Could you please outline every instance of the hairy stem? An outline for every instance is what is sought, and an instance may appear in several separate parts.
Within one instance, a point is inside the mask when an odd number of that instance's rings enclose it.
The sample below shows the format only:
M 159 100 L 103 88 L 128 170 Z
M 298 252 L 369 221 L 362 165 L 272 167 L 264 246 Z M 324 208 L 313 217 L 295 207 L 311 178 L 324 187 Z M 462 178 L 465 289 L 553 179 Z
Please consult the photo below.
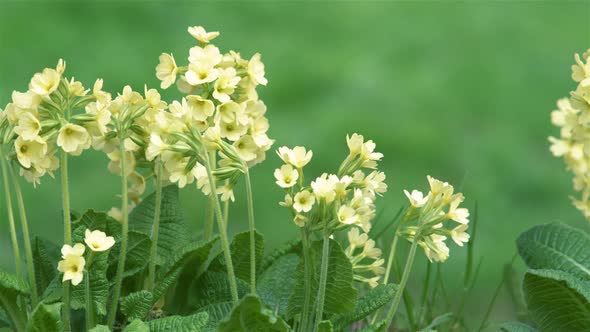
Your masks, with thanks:
M 94 309 L 91 295 L 90 282 L 90 275 L 88 271 L 87 270 L 85 277 L 85 290 L 86 300 L 85 298 L 86 306 L 85 314 L 86 320 L 86 328 L 88 332 L 93 326 L 94 328 L 93 313 Z
M 253 197 L 250 178 L 249 171 L 246 165 L 246 171 L 245 175 L 246 183 L 246 187 L 248 206 L 249 227 L 250 237 L 250 273 L 251 293 L 254 294 L 256 293 L 256 242 L 255 244 L 256 239 L 254 215 Z
M 397 231 L 396 232 L 392 242 L 388 259 L 388 261 L 385 273 L 383 280 L 383 284 L 385 284 L 386 285 L 389 281 L 390 274 L 395 255 L 396 251 L 396 249 L 399 237 Z
M 29 277 L 29 281 L 31 285 L 31 299 L 33 308 L 37 305 L 38 301 L 38 293 L 37 286 L 35 278 L 35 271 L 34 267 L 32 247 L 31 242 L 23 196 L 18 180 L 18 176 L 13 166 L 10 165 L 12 175 L 15 189 L 21 222 L 21 227 L 22 227 L 27 264 Z
M 325 295 L 327 282 L 327 278 L 329 263 L 329 251 L 330 249 L 329 244 L 330 240 L 329 237 L 329 233 L 325 230 L 323 239 L 322 256 L 321 265 L 319 285 L 316 303 L 316 313 L 314 327 L 314 331 L 317 331 L 320 323 L 322 321 L 324 310 Z
M 301 318 L 300 331 L 303 332 L 308 331 L 309 317 L 309 312 L 311 297 L 311 286 L 312 274 L 311 259 L 309 256 L 309 239 L 307 229 L 303 228 L 301 229 L 302 239 L 302 247 L 304 262 L 304 300 L 303 309 L 301 314 Z
M 0 163 L 2 170 L 3 181 L 4 183 L 5 199 L 9 223 L 11 240 L 15 262 L 16 273 L 19 279 L 22 278 L 22 273 L 21 258 L 16 231 L 13 209 L 10 188 L 9 178 L 6 164 L 7 162 L 0 148 Z
M 128 194 L 127 192 L 128 188 L 126 168 L 126 161 L 124 143 L 124 138 L 120 137 L 119 141 L 121 169 L 122 185 L 122 232 L 119 257 L 115 284 L 108 314 L 107 324 L 110 329 L 112 329 L 116 318 L 118 303 L 121 291 L 121 286 L 123 278 L 127 250 L 128 230 Z
M 206 164 L 210 166 L 206 168 L 211 191 L 210 195 L 213 199 L 218 225 L 220 236 L 221 244 L 224 255 L 229 281 L 233 303 L 235 306 L 239 299 L 238 297 L 237 286 L 229 244 L 227 233 L 227 229 L 224 221 L 220 203 L 217 194 L 216 195 L 217 190 L 214 177 L 210 165 L 209 159 L 207 154 L 205 154 L 207 160 Z
M 156 163 L 156 203 L 154 215 L 154 220 L 152 230 L 151 238 L 152 242 L 151 244 L 149 265 L 148 272 L 149 277 L 148 280 L 148 290 L 152 291 L 155 285 L 155 272 L 157 251 L 157 247 L 159 231 L 161 210 L 162 190 L 162 162 L 158 159 Z
M 65 151 L 61 150 L 60 155 L 61 182 L 62 192 L 62 208 L 64 228 L 64 244 L 71 245 L 71 226 L 70 203 L 69 191 L 68 174 L 68 157 Z M 71 314 L 70 309 L 70 283 L 63 283 L 63 290 L 64 291 L 63 298 L 64 305 L 63 314 L 63 318 L 64 328 L 66 332 L 71 330 L 70 317 Z
M 399 286 L 394 298 L 386 319 L 388 328 L 385 330 L 388 330 L 391 325 L 396 312 L 410 274 L 415 256 L 419 237 L 420 237 L 420 231 L 419 229 L 413 240 L 403 273 L 400 281 Z
M 211 237 L 213 233 L 213 227 L 215 216 L 215 204 L 214 199 L 211 195 L 209 198 L 209 203 L 207 211 L 207 215 L 205 221 L 204 233 L 203 235 L 205 240 L 208 241 Z M 215 167 L 215 160 L 216 158 L 215 151 L 211 151 L 209 154 L 209 160 L 210 166 L 213 170 Z

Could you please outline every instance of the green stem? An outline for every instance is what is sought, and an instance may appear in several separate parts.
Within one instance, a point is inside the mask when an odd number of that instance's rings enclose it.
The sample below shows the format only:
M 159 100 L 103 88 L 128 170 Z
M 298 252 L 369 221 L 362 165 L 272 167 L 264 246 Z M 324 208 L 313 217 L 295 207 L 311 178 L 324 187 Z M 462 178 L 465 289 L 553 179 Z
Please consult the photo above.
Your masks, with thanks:
M 68 177 L 68 157 L 66 152 L 61 149 L 60 156 L 61 183 L 62 191 L 62 209 L 64 224 L 64 244 L 71 244 L 71 226 L 70 203 Z M 70 317 L 70 283 L 62 283 L 64 292 L 63 297 L 64 306 L 63 313 L 63 318 L 64 328 L 66 332 L 71 330 Z
M 327 282 L 327 278 L 329 262 L 329 251 L 330 249 L 329 244 L 330 240 L 328 231 L 324 231 L 321 266 L 319 285 L 317 298 L 316 303 L 316 314 L 314 326 L 314 331 L 317 331 L 320 323 L 322 321 L 324 310 L 325 294 Z
M 250 273 L 251 293 L 254 294 L 256 293 L 256 235 L 254 216 L 253 197 L 250 178 L 249 173 L 247 166 L 245 168 L 246 170 L 245 175 L 247 196 L 248 206 L 249 228 L 250 234 Z
M 21 258 L 16 231 L 13 209 L 9 180 L 7 168 L 6 164 L 7 162 L 5 158 L 1 149 L 0 150 L 0 163 L 2 171 L 6 201 L 7 210 L 11 239 L 15 262 L 16 273 L 19 279 L 23 278 L 22 277 L 22 273 Z
M 418 239 L 420 236 L 420 230 L 418 230 L 413 240 L 410 250 L 398 289 L 396 293 L 386 319 L 388 325 L 386 330 L 388 330 L 391 325 L 396 312 L 410 274 L 415 256 L 418 243 Z
M 389 281 L 390 274 L 395 255 L 397 245 L 399 237 L 397 231 L 396 232 L 392 242 L 388 259 L 388 261 L 385 274 L 383 280 L 383 284 L 385 284 L 386 285 Z
M 86 300 L 85 298 L 86 306 L 86 311 L 85 309 L 86 317 L 86 330 L 89 331 L 94 325 L 93 313 L 94 309 L 93 303 L 91 295 L 90 280 L 90 276 L 88 271 L 87 270 L 85 277 L 85 286 Z
M 211 191 L 210 196 L 213 197 L 214 204 L 220 236 L 221 244 L 224 255 L 229 281 L 233 303 L 235 306 L 239 299 L 238 297 L 237 286 L 229 244 L 226 225 L 224 225 L 223 216 L 220 203 L 217 194 L 217 190 L 214 177 L 212 172 L 211 167 L 206 167 L 208 177 Z M 211 165 L 207 154 L 204 155 L 207 159 L 206 164 Z
M 107 324 L 110 329 L 112 329 L 116 318 L 118 303 L 120 295 L 125 265 L 127 251 L 128 231 L 128 187 L 126 169 L 126 161 L 124 143 L 124 137 L 119 137 L 120 156 L 121 166 L 122 188 L 122 232 L 120 250 L 115 285 L 108 314 Z
M 204 238 L 207 242 L 211 238 L 213 231 L 213 227 L 215 216 L 215 204 L 214 199 L 211 195 L 209 198 L 209 204 L 205 221 L 204 234 Z M 209 153 L 209 158 L 210 166 L 213 170 L 216 167 L 215 164 L 216 155 L 214 150 Z
M 32 306 L 33 308 L 37 305 L 38 301 L 38 293 L 37 286 L 35 278 L 35 272 L 33 260 L 33 255 L 27 219 L 25 206 L 24 201 L 17 174 L 13 166 L 11 164 L 10 167 L 13 179 L 17 200 L 21 222 L 21 226 L 22 228 L 28 269 L 29 279 L 31 290 L 31 294 Z
M 307 229 L 303 228 L 301 229 L 302 239 L 302 247 L 304 262 L 304 302 L 303 307 L 300 327 L 300 331 L 303 332 L 308 331 L 309 317 L 309 310 L 311 299 L 311 286 L 312 274 L 311 259 L 309 256 L 309 239 Z
M 152 230 L 152 239 L 148 272 L 149 277 L 148 282 L 148 290 L 152 291 L 155 285 L 155 272 L 157 251 L 157 247 L 159 231 L 161 210 L 162 182 L 162 164 L 158 158 L 157 162 L 157 168 L 156 181 L 156 203 L 154 216 L 154 220 Z
M 18 306 L 15 306 L 8 301 L 1 293 L 0 296 L 0 303 L 10 318 L 16 331 L 19 332 L 25 331 L 25 324 L 27 320 L 26 315 L 22 310 L 19 310 Z

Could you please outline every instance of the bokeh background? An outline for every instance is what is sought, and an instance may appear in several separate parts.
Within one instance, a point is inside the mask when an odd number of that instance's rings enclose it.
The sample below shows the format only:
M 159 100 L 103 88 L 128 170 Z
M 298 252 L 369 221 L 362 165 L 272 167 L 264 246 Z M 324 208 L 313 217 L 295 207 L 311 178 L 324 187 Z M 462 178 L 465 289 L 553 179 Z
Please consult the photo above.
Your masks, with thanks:
M 90 86 L 97 77 L 105 79 L 105 88 L 115 93 L 128 83 L 136 90 L 159 86 L 154 70 L 161 52 L 172 52 L 181 63 L 194 41 L 185 31 L 188 25 L 200 25 L 223 32 L 215 42 L 223 51 L 237 50 L 247 57 L 256 52 L 262 53 L 269 84 L 261 89 L 261 98 L 266 102 L 271 125 L 270 136 L 276 139 L 276 145 L 303 145 L 315 151 L 309 171 L 315 174 L 336 169 L 346 154 L 345 135 L 356 131 L 377 142 L 378 151 L 385 153 L 382 164 L 390 190 L 380 202 L 384 220 L 392 216 L 405 199 L 401 189 L 427 189 L 426 174 L 449 181 L 463 190 L 470 208 L 478 201 L 480 216 L 475 252 L 484 262 L 466 313 L 477 325 L 502 275 L 502 266 L 514 256 L 516 235 L 535 224 L 559 221 L 588 229 L 586 220 L 570 205 L 571 181 L 561 161 L 549 155 L 547 136 L 558 134 L 548 118 L 557 100 L 574 88 L 569 69 L 575 52 L 583 52 L 590 44 L 590 3 L 573 1 L 385 2 L 283 2 L 261 1 L 202 2 L 104 1 L 92 4 L 63 1 L 0 1 L 0 105 L 8 104 L 12 90 L 26 90 L 31 75 L 45 67 L 53 67 L 60 57 L 67 59 L 67 73 Z M 107 158 L 91 150 L 71 160 L 72 207 L 80 212 L 88 208 L 107 210 L 118 203 L 119 178 L 106 170 Z M 274 184 L 272 170 L 281 164 L 277 156 L 270 152 L 266 162 L 252 170 L 257 224 L 271 249 L 298 235 L 287 213 L 276 204 L 284 195 Z M 46 177 L 36 189 L 24 183 L 32 232 L 60 243 L 62 231 L 59 180 Z M 461 285 L 465 251 L 453 244 L 450 259 L 442 268 L 450 294 Z M 206 206 L 195 188 L 181 191 L 187 218 L 198 234 Z M 0 267 L 13 270 L 5 206 L 0 203 Z M 246 229 L 244 196 L 240 187 L 230 215 L 232 233 Z M 491 321 L 514 319 L 514 309 L 505 291 L 501 292 Z M 424 258 L 419 259 L 410 286 L 418 293 L 423 276 Z M 172 89 L 163 93 L 168 101 L 179 96 Z

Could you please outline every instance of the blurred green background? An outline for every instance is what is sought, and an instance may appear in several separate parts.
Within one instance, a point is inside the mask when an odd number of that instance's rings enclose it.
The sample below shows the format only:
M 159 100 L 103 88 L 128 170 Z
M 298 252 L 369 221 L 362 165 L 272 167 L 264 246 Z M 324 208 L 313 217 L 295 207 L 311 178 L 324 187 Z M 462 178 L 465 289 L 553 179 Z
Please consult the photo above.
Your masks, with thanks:
M 378 151 L 385 153 L 381 167 L 386 173 L 390 190 L 380 202 L 385 217 L 391 216 L 405 200 L 401 189 L 427 189 L 426 174 L 455 183 L 466 195 L 469 208 L 477 201 L 481 209 L 475 255 L 484 259 L 475 293 L 468 305 L 468 314 L 476 320 L 481 317 L 501 277 L 502 266 L 515 254 L 514 240 L 520 232 L 535 224 L 560 221 L 588 229 L 586 220 L 570 205 L 571 181 L 561 161 L 549 155 L 547 136 L 557 134 L 548 117 L 557 100 L 574 88 L 569 69 L 575 52 L 583 52 L 590 44 L 590 4 L 583 2 L 418 2 L 276 2 L 264 1 L 200 2 L 105 1 L 91 4 L 57 1 L 0 1 L 0 106 L 9 102 L 11 90 L 26 90 L 31 75 L 45 67 L 54 67 L 60 56 L 68 61 L 67 76 L 74 76 L 90 87 L 97 77 L 105 79 L 105 89 L 116 92 L 127 84 L 138 90 L 159 85 L 154 73 L 160 52 L 172 52 L 181 64 L 194 42 L 185 29 L 192 24 L 223 32 L 215 42 L 223 51 L 236 50 L 247 58 L 255 52 L 262 52 L 269 84 L 261 89 L 261 98 L 266 102 L 271 125 L 270 136 L 276 139 L 276 145 L 303 145 L 315 151 L 309 174 L 335 170 L 346 154 L 345 135 L 356 131 L 377 142 Z M 119 178 L 106 171 L 107 158 L 91 150 L 71 161 L 72 208 L 79 211 L 91 208 L 106 210 L 118 204 Z M 277 156 L 269 152 L 267 161 L 252 170 L 257 224 L 271 248 L 297 236 L 297 229 L 277 203 L 283 197 L 281 190 L 275 186 L 272 171 L 281 164 Z M 24 183 L 32 232 L 60 243 L 62 230 L 59 179 L 44 178 L 36 190 Z M 460 286 L 466 251 L 452 244 L 450 260 L 442 267 L 450 291 Z M 193 188 L 181 192 L 188 219 L 198 233 L 206 210 L 199 193 Z M 244 196 L 241 186 L 230 214 L 232 232 L 246 229 Z M 0 267 L 13 269 L 7 222 L 0 222 Z M 498 321 L 514 318 L 513 309 L 506 293 L 502 292 L 491 320 Z M 419 259 L 410 287 L 417 292 L 423 277 L 424 258 Z M 168 101 L 179 96 L 172 89 L 163 93 Z M 0 204 L 0 216 L 5 220 L 5 206 Z

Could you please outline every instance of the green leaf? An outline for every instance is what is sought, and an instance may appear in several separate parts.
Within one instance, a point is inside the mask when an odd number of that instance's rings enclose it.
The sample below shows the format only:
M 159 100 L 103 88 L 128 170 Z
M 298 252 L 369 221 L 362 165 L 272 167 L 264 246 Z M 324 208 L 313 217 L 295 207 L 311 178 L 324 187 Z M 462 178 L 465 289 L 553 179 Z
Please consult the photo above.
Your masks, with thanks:
M 233 303 L 231 300 L 229 301 L 214 303 L 201 307 L 197 312 L 197 313 L 201 312 L 205 312 L 209 315 L 209 319 L 208 326 L 213 327 L 217 326 L 218 322 L 224 319 L 230 314 L 233 307 Z
M 229 318 L 220 322 L 218 329 L 219 332 L 250 332 L 267 331 L 286 332 L 290 330 L 289 326 L 281 318 L 274 315 L 270 309 L 263 307 L 259 298 L 254 295 L 248 295 L 241 299 L 237 306 L 232 311 Z
M 227 308 L 225 304 L 229 303 L 232 304 L 231 290 L 229 284 L 229 280 L 226 273 L 220 272 L 208 271 L 193 283 L 186 293 L 189 297 L 188 307 L 191 312 L 201 311 L 208 306 L 207 312 L 211 314 L 209 318 L 210 322 L 224 318 L 223 313 L 228 314 Z M 238 295 L 241 297 L 249 292 L 249 284 L 241 279 L 237 279 Z
M 90 332 L 111 332 L 109 328 L 107 326 L 103 325 L 98 325 L 87 331 Z
M 532 318 L 537 324 L 540 330 L 545 331 L 590 331 L 590 282 L 579 279 L 565 272 L 554 270 L 529 270 L 525 275 L 523 286 L 526 301 Z
M 49 304 L 45 304 L 41 302 L 36 307 L 32 313 L 30 318 L 27 323 L 26 328 L 26 332 L 44 332 L 49 331 L 56 332 L 63 331 L 63 325 L 61 321 L 61 309 L 62 303 Z
M 174 185 L 163 187 L 162 192 L 161 209 L 157 251 L 159 259 L 158 262 L 163 262 L 168 260 L 175 256 L 177 252 L 190 242 L 190 231 L 184 220 L 184 215 L 180 204 L 178 187 Z M 129 216 L 129 224 L 130 230 L 147 235 L 151 237 L 155 211 L 156 199 L 155 191 L 147 197 L 137 206 L 132 210 Z
M 24 325 L 26 318 L 22 307 L 21 309 L 17 303 L 17 297 L 20 295 L 29 295 L 30 291 L 28 283 L 14 275 L 8 273 L 0 270 L 0 304 L 8 315 L 15 330 L 19 330 L 15 327 L 21 324 L 21 330 Z
M 168 261 L 168 264 L 160 269 L 159 273 L 158 281 L 153 291 L 154 301 L 158 300 L 179 277 L 185 266 L 190 265 L 190 269 L 199 269 L 207 260 L 212 247 L 218 238 L 214 238 L 207 242 L 201 241 L 189 244 L 179 249 L 173 258 Z
M 146 268 L 149 262 L 151 244 L 151 240 L 147 235 L 133 231 L 128 232 L 128 245 L 124 273 L 123 275 L 125 278 L 133 276 L 142 271 Z M 119 247 L 115 247 L 111 252 L 112 253 L 109 264 L 108 275 L 116 275 L 117 263 L 119 255 Z M 116 258 L 112 256 L 116 254 Z
M 93 303 L 94 309 L 98 315 L 106 315 L 106 305 L 109 293 L 109 283 L 107 277 L 107 269 L 108 265 L 107 261 L 108 257 L 108 252 L 94 252 L 94 258 L 87 274 L 85 273 L 84 278 L 90 278 L 90 291 Z M 86 309 L 86 288 L 85 286 L 86 280 L 83 280 L 79 285 L 71 287 L 71 307 L 74 309 Z
M 289 253 L 274 260 L 274 263 L 267 268 L 258 279 L 257 293 L 265 304 L 271 308 L 278 308 L 278 313 L 282 315 L 286 312 L 288 300 L 292 293 L 296 283 L 296 271 L 301 259 L 297 254 Z
M 369 325 L 363 328 L 360 332 L 386 332 L 386 329 L 388 325 L 388 321 L 387 320 L 383 320 Z
M 324 311 L 326 315 L 343 313 L 354 310 L 357 295 L 357 291 L 353 286 L 353 280 L 352 265 L 340 246 L 335 240 L 330 240 L 329 263 L 328 267 L 326 291 Z M 301 312 L 304 300 L 304 263 L 302 259 L 296 271 L 296 278 L 297 282 L 294 291 L 289 299 L 287 307 L 287 317 L 291 318 Z M 311 284 L 312 304 L 313 309 L 319 283 L 322 255 L 322 242 L 318 241 L 313 243 L 310 249 L 310 257 L 314 272 Z
M 203 312 L 204 313 L 200 313 L 188 316 L 170 316 L 168 317 L 150 321 L 149 324 L 149 331 L 154 332 L 168 332 L 172 331 L 177 332 L 196 332 L 203 331 L 207 325 L 208 317 L 207 313 Z
M 290 254 L 295 254 L 299 255 L 301 252 L 301 241 L 295 240 L 286 243 L 274 250 L 269 254 L 263 258 L 262 262 L 261 271 L 265 271 L 267 269 L 278 259 L 285 255 Z
M 394 297 L 398 287 L 394 284 L 389 284 L 385 285 L 379 285 L 371 290 L 363 297 L 358 300 L 353 311 L 340 314 L 332 318 L 331 320 L 337 330 L 342 329 L 348 326 L 352 323 L 363 319 L 376 311 L 383 306 L 390 302 Z
M 590 236 L 580 230 L 564 224 L 548 224 L 536 226 L 522 233 L 517 240 L 517 245 L 519 253 L 529 268 L 534 269 L 547 269 L 560 270 L 582 279 L 590 280 L 590 249 Z
M 124 328 L 123 332 L 150 332 L 150 328 L 148 324 L 138 319 L 135 319 L 128 325 Z
M 132 321 L 138 319 L 144 319 L 148 314 L 152 307 L 154 303 L 154 299 L 152 293 L 145 290 L 143 290 L 138 292 L 132 293 L 125 297 L 121 301 L 121 310 L 127 317 L 128 321 Z
M 537 332 L 537 329 L 534 328 L 526 324 L 519 322 L 506 322 L 508 323 L 504 323 L 498 328 L 502 331 L 507 332 Z
M 33 259 L 35 270 L 35 278 L 38 290 L 41 295 L 45 291 L 57 274 L 57 265 L 58 259 L 61 255 L 60 252 L 60 248 L 56 245 L 38 237 L 35 237 L 33 241 Z
M 230 245 L 230 250 L 236 278 L 248 281 L 250 280 L 250 235 L 249 231 L 236 234 Z M 256 231 L 255 237 L 256 271 L 260 272 L 263 260 L 264 246 L 264 237 Z M 210 270 L 226 272 L 225 262 L 223 253 L 220 253 L 212 263 L 209 268 Z
M 318 326 L 318 332 L 333 332 L 333 326 L 331 322 L 332 321 L 326 320 L 325 321 L 321 321 L 319 325 Z

